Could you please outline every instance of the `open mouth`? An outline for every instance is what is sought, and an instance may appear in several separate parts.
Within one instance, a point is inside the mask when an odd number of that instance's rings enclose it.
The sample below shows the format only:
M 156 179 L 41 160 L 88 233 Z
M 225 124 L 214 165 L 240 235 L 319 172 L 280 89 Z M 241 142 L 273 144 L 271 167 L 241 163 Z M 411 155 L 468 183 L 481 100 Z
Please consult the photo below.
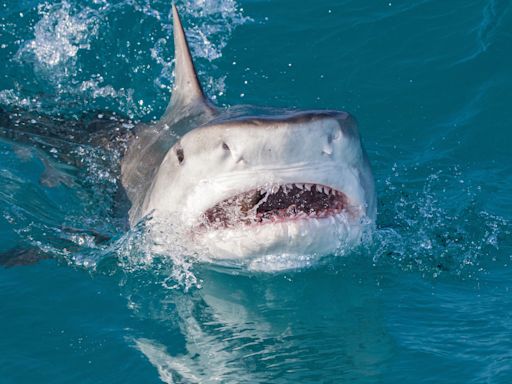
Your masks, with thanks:
M 242 193 L 222 201 L 206 211 L 204 215 L 204 225 L 215 228 L 227 228 L 242 224 L 250 225 L 280 222 L 304 219 L 319 219 L 337 215 L 348 208 L 348 200 L 345 194 L 329 187 L 316 184 L 296 184 L 279 185 L 268 188 L 261 188 Z

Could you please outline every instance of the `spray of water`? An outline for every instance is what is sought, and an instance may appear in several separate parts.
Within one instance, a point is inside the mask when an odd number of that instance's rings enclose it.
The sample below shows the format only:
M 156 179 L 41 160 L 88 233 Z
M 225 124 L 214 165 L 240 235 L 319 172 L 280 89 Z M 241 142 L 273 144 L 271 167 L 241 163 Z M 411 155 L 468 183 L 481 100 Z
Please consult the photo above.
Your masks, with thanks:
M 10 66 L 22 68 L 33 75 L 28 84 L 17 84 L 15 88 L 0 90 L 0 102 L 5 105 L 22 106 L 47 112 L 61 112 L 64 104 L 67 112 L 98 108 L 111 108 L 137 119 L 143 116 L 156 117 L 164 109 L 172 87 L 174 62 L 173 57 L 172 24 L 169 1 L 125 0 L 114 4 L 104 1 L 95 1 L 77 4 L 64 0 L 56 3 L 45 2 L 38 6 L 37 13 L 39 19 L 33 27 L 33 37 L 21 43 L 16 55 L 8 62 Z M 193 54 L 198 60 L 199 72 L 207 91 L 214 100 L 225 92 L 225 77 L 212 75 L 201 69 L 222 56 L 222 51 L 228 42 L 234 29 L 251 20 L 243 15 L 243 9 L 233 0 L 213 1 L 197 0 L 185 3 L 176 2 L 182 9 Z M 126 35 L 126 41 L 109 40 L 109 36 L 115 34 L 117 28 L 124 28 L 125 21 L 122 15 L 131 13 L 139 20 L 144 29 Z M 154 85 L 142 91 L 120 85 L 113 69 L 125 65 L 131 81 Z M 154 65 L 148 66 L 148 58 L 154 59 Z M 105 52 L 119 52 L 115 55 L 105 55 Z

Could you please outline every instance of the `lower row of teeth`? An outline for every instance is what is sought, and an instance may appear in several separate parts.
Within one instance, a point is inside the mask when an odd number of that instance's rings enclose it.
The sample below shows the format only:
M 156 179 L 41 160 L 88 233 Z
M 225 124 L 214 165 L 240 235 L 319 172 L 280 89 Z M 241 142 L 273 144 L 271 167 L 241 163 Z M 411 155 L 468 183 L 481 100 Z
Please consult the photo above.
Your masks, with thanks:
M 267 213 L 257 213 L 255 217 L 263 222 L 272 221 L 277 221 L 281 218 L 290 218 L 290 217 L 299 219 L 304 218 L 320 218 L 332 215 L 337 213 L 341 211 L 336 209 L 330 209 L 310 212 L 309 214 L 305 212 L 292 212 L 282 209 L 284 210 L 274 211 L 269 214 Z

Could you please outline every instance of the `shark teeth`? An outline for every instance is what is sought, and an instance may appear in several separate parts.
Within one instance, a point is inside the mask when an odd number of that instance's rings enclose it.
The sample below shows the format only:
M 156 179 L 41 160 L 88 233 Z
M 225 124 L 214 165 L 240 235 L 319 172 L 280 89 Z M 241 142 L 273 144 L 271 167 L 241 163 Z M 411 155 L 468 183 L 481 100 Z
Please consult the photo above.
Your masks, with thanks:
M 334 217 L 349 209 L 348 198 L 344 193 L 328 186 L 310 183 L 292 183 L 288 184 L 274 184 L 242 193 L 222 201 L 204 212 L 204 225 L 215 228 L 224 227 L 232 227 L 242 224 L 250 225 L 283 222 L 294 220 L 315 220 Z
M 332 188 L 327 186 L 317 184 L 305 183 L 292 183 L 294 184 L 274 185 L 267 186 L 258 190 L 261 194 L 276 194 L 280 189 L 283 193 L 287 194 L 295 188 L 296 190 L 309 192 L 313 191 L 318 193 L 322 193 L 326 195 L 330 195 L 335 196 L 341 193 Z
M 295 188 L 302 191 L 307 191 L 309 192 L 313 190 L 327 195 L 332 195 L 334 196 L 340 193 L 333 188 L 327 186 L 315 184 L 307 183 L 292 183 L 294 184 L 274 185 L 261 189 L 262 192 L 275 193 L 280 189 L 285 193 L 289 192 Z

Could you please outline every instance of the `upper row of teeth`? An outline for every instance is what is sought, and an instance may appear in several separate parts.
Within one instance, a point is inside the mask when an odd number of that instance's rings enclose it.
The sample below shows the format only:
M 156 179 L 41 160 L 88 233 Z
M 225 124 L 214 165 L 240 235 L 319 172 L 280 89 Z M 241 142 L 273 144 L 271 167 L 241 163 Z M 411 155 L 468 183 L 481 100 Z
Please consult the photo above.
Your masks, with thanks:
M 295 187 L 301 190 L 311 191 L 313 186 L 317 192 L 321 192 L 327 195 L 336 195 L 338 192 L 335 190 L 326 186 L 319 185 L 315 184 L 301 183 L 293 183 L 295 184 L 277 185 L 273 186 L 269 189 L 271 193 L 276 193 L 281 187 L 285 193 L 291 191 Z

